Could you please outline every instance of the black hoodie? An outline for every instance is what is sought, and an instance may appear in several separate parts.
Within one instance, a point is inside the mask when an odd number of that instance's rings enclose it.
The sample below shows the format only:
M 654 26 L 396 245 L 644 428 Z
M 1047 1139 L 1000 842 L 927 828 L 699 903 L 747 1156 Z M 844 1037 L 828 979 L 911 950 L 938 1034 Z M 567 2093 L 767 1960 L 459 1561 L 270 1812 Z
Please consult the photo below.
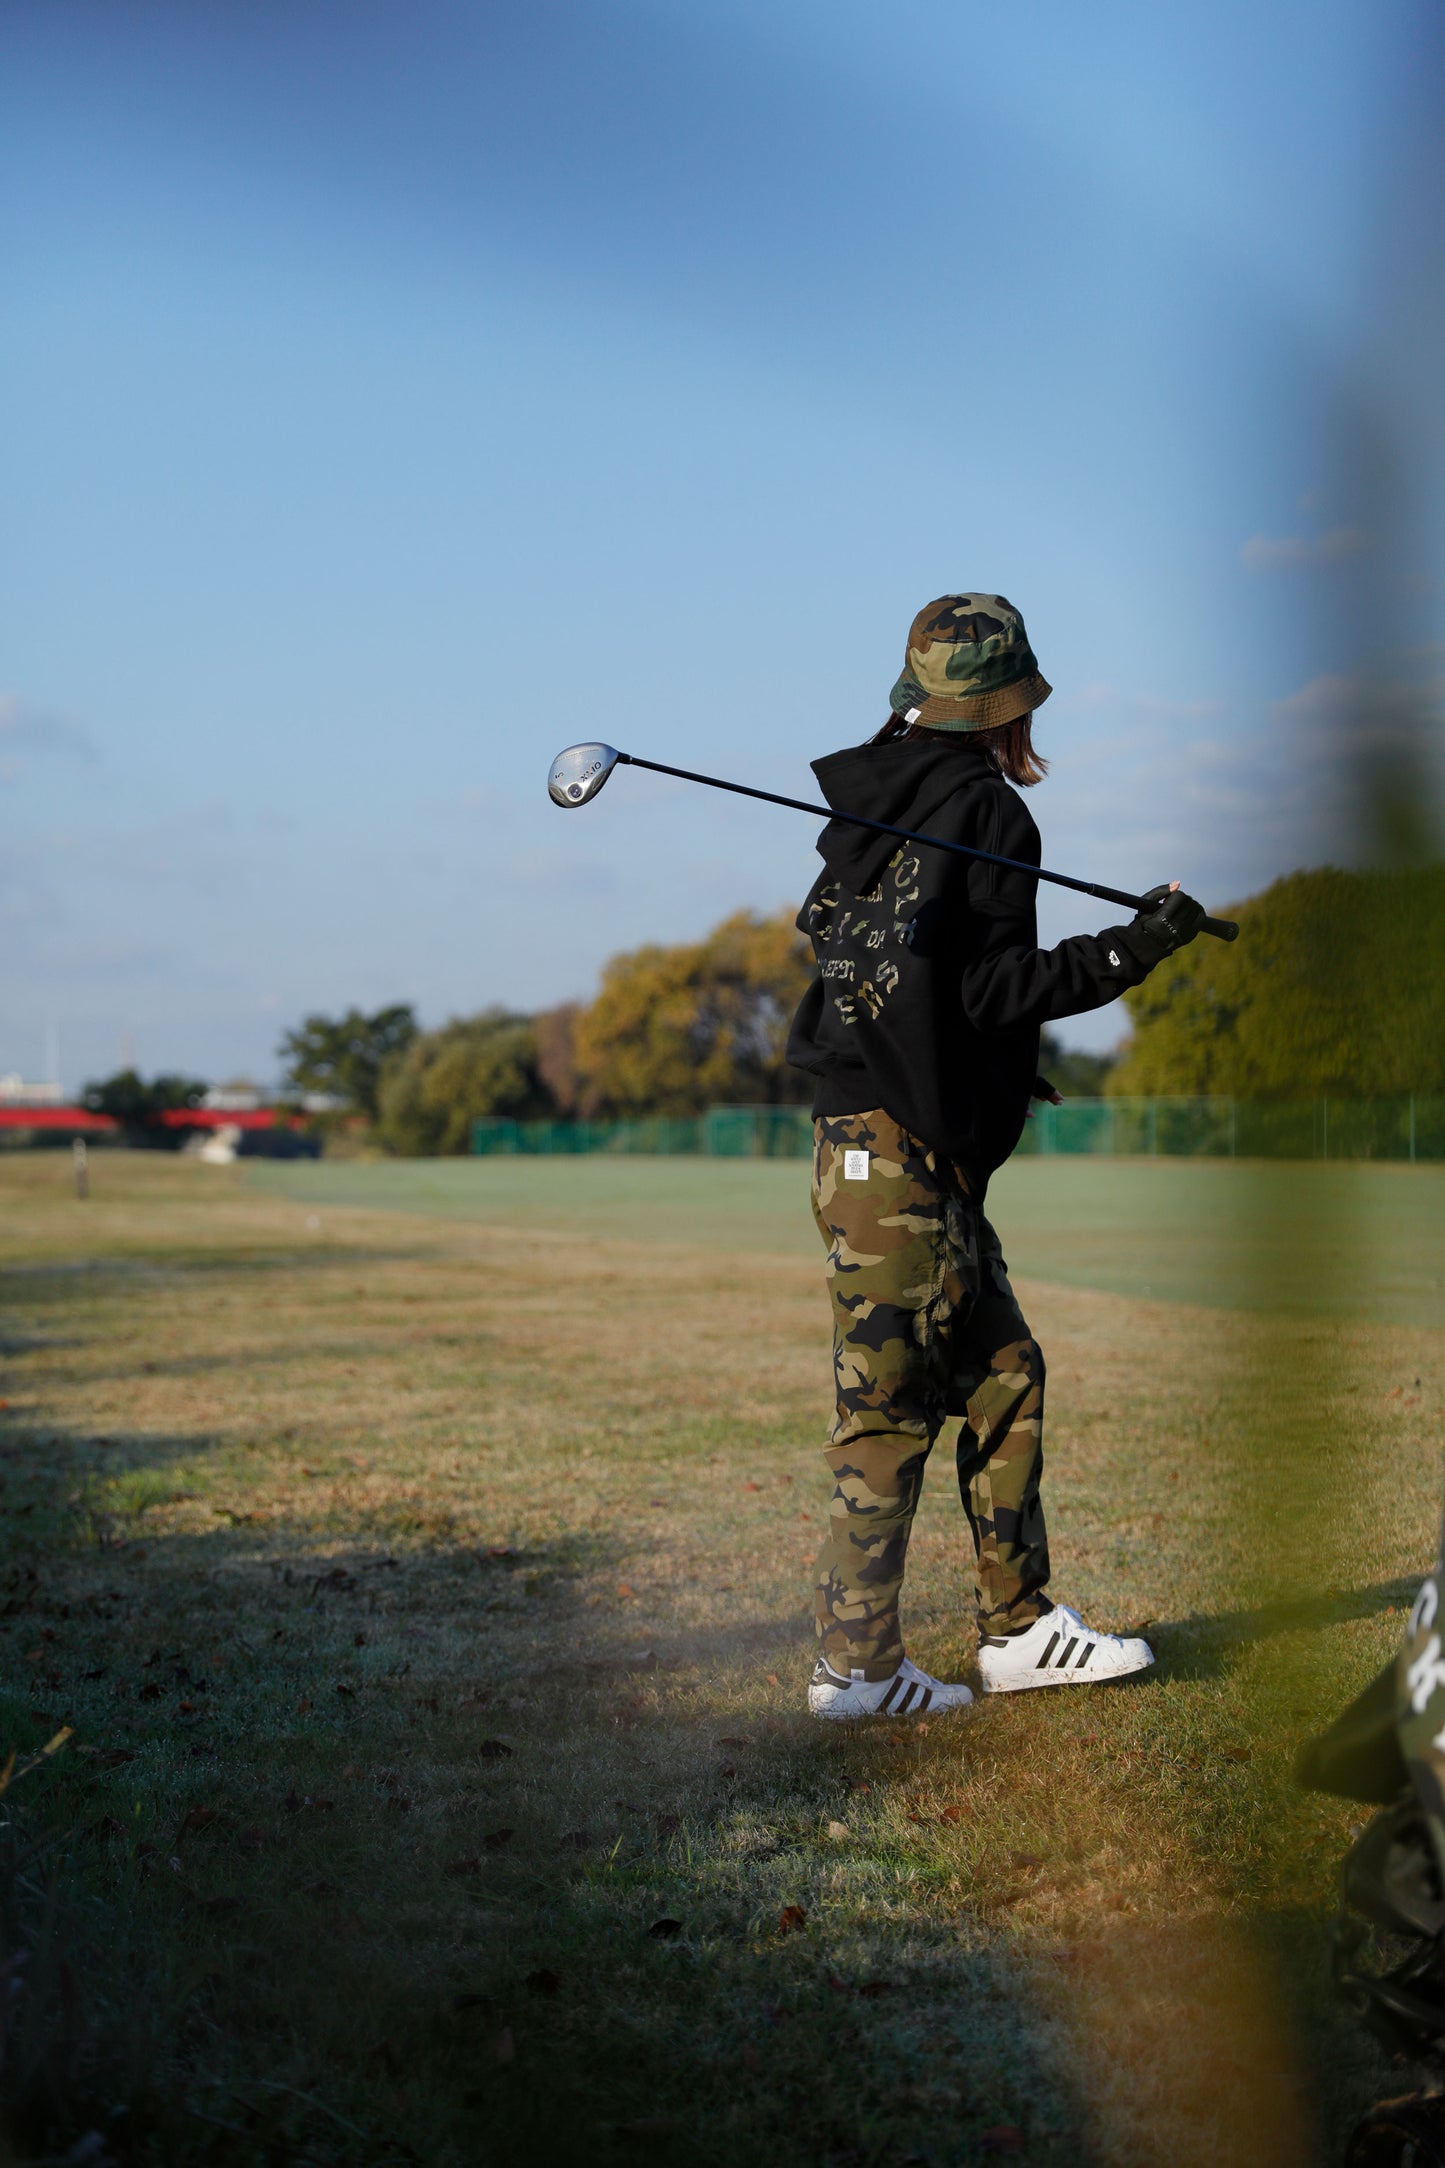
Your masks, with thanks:
M 1138 923 L 1065 940 L 1048 952 L 1037 947 L 1036 878 L 833 821 L 823 829 L 817 846 L 825 867 L 797 918 L 813 945 L 818 969 L 794 1019 L 787 1050 L 789 1062 L 818 1076 L 814 1114 L 835 1115 L 883 1108 L 914 1135 L 961 1168 L 976 1199 L 1019 1140 L 1036 1077 L 1042 1025 L 1101 1006 L 1144 979 L 1166 950 Z M 811 764 L 830 806 L 1039 865 L 1040 837 L 1028 810 L 982 749 L 956 737 L 934 734 L 838 751 Z

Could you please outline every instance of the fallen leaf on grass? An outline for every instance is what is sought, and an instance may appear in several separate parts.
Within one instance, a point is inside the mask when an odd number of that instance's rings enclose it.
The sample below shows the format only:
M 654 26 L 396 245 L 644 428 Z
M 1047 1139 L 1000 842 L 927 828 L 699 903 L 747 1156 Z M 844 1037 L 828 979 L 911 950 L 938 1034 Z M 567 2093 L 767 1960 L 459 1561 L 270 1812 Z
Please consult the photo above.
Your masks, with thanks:
M 637 1592 L 631 1585 L 622 1581 L 618 1586 L 617 1591 L 618 1595 L 625 1598 L 636 1598 Z
M 719 1765 L 717 1772 L 718 1778 L 722 1780 L 730 1779 L 736 1775 L 736 1766 L 728 1761 Z
M 668 1837 L 677 1833 L 681 1827 L 681 1817 L 673 1813 L 661 1812 L 656 1817 L 656 1826 L 659 1836 Z
M 859 1779 L 849 1779 L 848 1788 L 855 1793 L 866 1794 L 871 1791 L 871 1785 L 867 1781 Z
M 839 1820 L 830 1820 L 826 1826 L 826 1833 L 829 1839 L 836 1841 L 845 1841 L 850 1835 L 849 1825 Z
M 283 1811 L 290 1814 L 306 1811 L 317 1812 L 334 1811 L 335 1802 L 328 1798 L 310 1795 L 298 1795 L 293 1787 L 282 1801 Z
M 584 1851 L 590 1848 L 591 1839 L 587 1831 L 580 1829 L 564 1833 L 559 1840 L 559 1848 Z
M 509 1844 L 515 1832 L 508 1826 L 486 1833 L 483 1838 L 484 1850 L 497 1851 Z
M 979 2143 L 984 2149 L 998 2152 L 1017 2153 L 1023 2150 L 1025 2133 L 1017 2126 L 999 2124 L 981 2132 Z
M 783 1934 L 805 1930 L 807 1923 L 807 1915 L 804 1908 L 796 1904 L 792 1904 L 785 1907 L 779 1915 L 778 1924 L 778 1931 Z
M 1010 1863 L 1013 1867 L 1021 1869 L 1040 1869 L 1047 1863 L 1043 1857 L 1029 1853 L 1017 1853 L 1010 1855 Z
M 678 1919 L 665 1916 L 655 1921 L 647 1931 L 649 1938 L 659 1940 L 672 1940 L 682 1933 L 682 1923 Z
M 754 1481 L 748 1480 L 743 1483 L 742 1487 L 745 1492 L 760 1492 L 762 1488 L 760 1484 Z
M 218 1810 L 200 1806 L 194 1806 L 184 1816 L 176 1829 L 176 1840 L 189 1833 L 206 1829 L 216 1823 L 220 1816 Z
M 481 1741 L 476 1750 L 479 1756 L 484 1759 L 495 1759 L 512 1756 L 513 1748 L 500 1739 L 490 1738 Z
M 959 1806 L 952 1805 L 942 1808 L 940 1815 L 940 1821 L 946 1824 L 956 1824 L 961 1821 L 963 1811 Z
M 319 1877 L 302 1885 L 303 1894 L 317 1899 L 337 1896 L 340 1892 L 340 1885 Z
M 314 1703 L 310 1697 L 303 1697 L 296 1703 L 296 1713 L 300 1714 L 309 1713 L 313 1710 Z
M 748 1747 L 751 1742 L 746 1736 L 738 1735 L 727 1735 L 719 1738 L 717 1743 L 723 1747 L 739 1749 Z
M 446 1876 L 454 1878 L 468 1878 L 480 1872 L 483 1864 L 480 1856 L 470 1855 L 454 1859 L 443 1866 L 442 1873 Z
M 546 1967 L 535 1970 L 525 1977 L 524 1984 L 529 1991 L 540 1995 L 551 1996 L 557 1993 L 561 1985 L 560 1975 Z
M 779 1678 L 777 1674 L 773 1672 L 769 1672 L 765 1677 L 768 1684 L 775 1687 L 779 1685 Z

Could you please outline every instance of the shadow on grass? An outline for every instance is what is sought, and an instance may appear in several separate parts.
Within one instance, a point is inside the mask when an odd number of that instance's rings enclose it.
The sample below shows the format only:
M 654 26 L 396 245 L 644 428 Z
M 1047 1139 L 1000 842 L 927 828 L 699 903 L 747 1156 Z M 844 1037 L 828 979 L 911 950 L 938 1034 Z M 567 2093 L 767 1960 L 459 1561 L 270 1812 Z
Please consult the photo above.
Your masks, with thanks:
M 73 1300 L 78 1283 L 93 1283 L 112 1277 L 129 1292 L 137 1280 L 168 1284 L 181 1280 L 261 1273 L 332 1270 L 363 1271 L 369 1266 L 424 1261 L 437 1253 L 424 1242 L 385 1247 L 370 1245 L 338 1246 L 319 1241 L 292 1249 L 236 1247 L 232 1249 L 167 1247 L 162 1258 L 145 1249 L 78 1258 L 0 1265 L 0 1298 L 32 1307 Z M 32 1339 L 32 1346 L 56 1344 Z
M 1333 1590 L 1319 1596 L 1214 1615 L 1196 1615 L 1179 1620 L 1150 1622 L 1161 1677 L 1180 1680 L 1218 1677 L 1228 1670 L 1231 1650 L 1279 1635 L 1320 1629 L 1350 1621 L 1379 1616 L 1393 1610 L 1407 1613 L 1419 1588 L 1419 1576 L 1399 1578 L 1353 1590 Z
M 837 2168 L 985 2161 L 987 2129 L 1027 2130 L 1046 2159 L 1089 2159 L 1048 2057 L 1048 2030 L 1005 1934 L 931 1902 L 942 1868 L 927 1843 L 859 1848 L 844 1877 L 827 1822 L 846 1808 L 848 1744 L 797 1718 L 728 1716 L 740 1659 L 799 1635 L 796 1617 L 669 1633 L 644 1652 L 628 1619 L 587 1601 L 586 1577 L 617 1569 L 616 1541 L 584 1526 L 531 1546 L 399 1545 L 232 1527 L 97 1544 L 76 1520 L 75 1485 L 99 1454 L 161 1476 L 222 1442 L 199 1435 L 82 1439 L 22 1432 L 33 1511 L 9 1523 L 6 1671 L 31 1680 L 0 1703 L 7 1743 L 34 1749 L 64 1721 L 77 1733 L 63 1753 L 15 1787 L 0 1818 L 1 1904 L 16 1995 L 7 2066 L 6 2132 L 21 2158 L 61 2157 L 94 2132 L 94 2161 L 230 2164 L 545 2161 L 821 2162 Z M 908 1768 L 956 1750 L 944 1730 L 905 1749 Z

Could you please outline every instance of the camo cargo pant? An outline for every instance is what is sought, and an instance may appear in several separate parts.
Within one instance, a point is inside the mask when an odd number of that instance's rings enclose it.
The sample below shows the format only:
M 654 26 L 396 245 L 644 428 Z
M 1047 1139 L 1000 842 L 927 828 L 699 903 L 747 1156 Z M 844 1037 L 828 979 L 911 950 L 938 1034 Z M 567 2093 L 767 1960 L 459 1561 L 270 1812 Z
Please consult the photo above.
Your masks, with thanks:
M 825 1453 L 835 1481 L 826 1542 L 818 1560 L 816 1623 L 824 1654 L 837 1672 L 861 1669 L 868 1680 L 890 1677 L 902 1654 L 898 1609 L 909 1539 L 928 1455 L 947 1414 L 961 1415 L 957 1473 L 976 1552 L 975 1587 L 981 1632 L 1002 1633 L 1029 1625 L 1048 1605 L 1039 1599 L 1050 1574 L 1041 1496 L 1044 1362 L 1009 1285 L 997 1237 L 955 1172 L 881 1110 L 815 1121 L 813 1210 L 828 1251 L 827 1271 L 833 1310 L 837 1413 Z

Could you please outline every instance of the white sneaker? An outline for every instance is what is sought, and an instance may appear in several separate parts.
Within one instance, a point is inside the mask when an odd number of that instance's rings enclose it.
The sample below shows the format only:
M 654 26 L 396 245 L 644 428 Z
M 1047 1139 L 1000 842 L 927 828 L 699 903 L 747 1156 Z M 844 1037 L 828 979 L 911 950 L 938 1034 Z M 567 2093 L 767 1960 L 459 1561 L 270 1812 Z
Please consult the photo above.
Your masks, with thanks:
M 1147 1668 L 1155 1662 L 1151 1647 L 1143 1639 L 1112 1636 L 1087 1628 L 1077 1612 L 1059 1604 L 1026 1629 L 1007 1637 L 981 1636 L 978 1659 L 984 1693 L 1000 1693 L 1118 1678 Z
M 815 1717 L 836 1720 L 852 1720 L 873 1716 L 920 1716 L 925 1712 L 967 1706 L 974 1700 L 970 1688 L 963 1684 L 947 1684 L 927 1675 L 905 1657 L 891 1679 L 866 1682 L 860 1669 L 845 1677 L 834 1672 L 825 1659 L 819 1657 L 808 1690 L 808 1707 Z

